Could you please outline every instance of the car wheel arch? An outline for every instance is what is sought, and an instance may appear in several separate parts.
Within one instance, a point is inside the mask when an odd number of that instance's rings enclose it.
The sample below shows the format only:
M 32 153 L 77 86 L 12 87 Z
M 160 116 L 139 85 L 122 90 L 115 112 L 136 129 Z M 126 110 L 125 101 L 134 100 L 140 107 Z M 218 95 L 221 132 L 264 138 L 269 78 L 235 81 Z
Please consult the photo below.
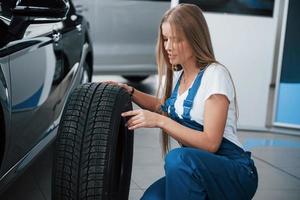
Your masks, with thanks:
M 86 56 L 85 60 L 88 65 L 89 69 L 89 72 L 92 77 L 93 73 L 93 56 L 91 51 L 90 50 Z
M 85 43 L 86 43 L 89 45 L 89 49 L 87 54 L 85 60 L 89 66 L 91 75 L 93 75 L 93 52 L 90 40 L 90 37 L 87 31 L 85 34 Z

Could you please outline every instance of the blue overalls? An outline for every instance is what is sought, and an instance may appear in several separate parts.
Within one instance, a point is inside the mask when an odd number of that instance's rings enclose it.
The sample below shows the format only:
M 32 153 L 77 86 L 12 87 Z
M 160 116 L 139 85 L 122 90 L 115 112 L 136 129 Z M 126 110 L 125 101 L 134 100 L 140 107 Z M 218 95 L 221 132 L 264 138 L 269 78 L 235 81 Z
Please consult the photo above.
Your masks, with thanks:
M 258 178 L 256 168 L 252 159 L 250 152 L 246 152 L 241 148 L 230 141 L 223 137 L 219 150 L 215 153 L 211 153 L 207 151 L 195 148 L 185 146 L 171 150 L 165 157 L 165 176 L 154 183 L 145 191 L 142 200 L 208 200 L 244 200 L 251 199 L 254 195 L 257 188 Z M 204 70 L 199 72 L 191 88 L 189 89 L 187 97 L 184 102 L 184 111 L 181 119 L 176 113 L 174 105 L 177 97 L 179 85 L 182 74 L 179 79 L 170 98 L 168 98 L 162 108 L 163 112 L 168 112 L 168 108 L 170 109 L 169 116 L 174 120 L 183 125 L 196 130 L 203 131 L 203 126 L 195 121 L 191 119 L 190 112 L 198 89 L 200 85 Z

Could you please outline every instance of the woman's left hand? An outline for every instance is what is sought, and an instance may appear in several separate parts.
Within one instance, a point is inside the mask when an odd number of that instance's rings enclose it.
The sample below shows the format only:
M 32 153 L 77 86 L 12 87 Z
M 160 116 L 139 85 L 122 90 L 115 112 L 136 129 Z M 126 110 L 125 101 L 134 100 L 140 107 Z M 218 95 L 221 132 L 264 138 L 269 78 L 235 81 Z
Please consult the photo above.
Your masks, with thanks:
M 137 110 L 128 111 L 121 114 L 122 117 L 130 117 L 127 123 L 128 129 L 131 130 L 139 128 L 151 128 L 158 127 L 158 125 L 159 119 L 161 115 L 158 114 L 150 111 L 141 109 L 137 109 Z M 133 116 L 131 117 L 129 116 Z

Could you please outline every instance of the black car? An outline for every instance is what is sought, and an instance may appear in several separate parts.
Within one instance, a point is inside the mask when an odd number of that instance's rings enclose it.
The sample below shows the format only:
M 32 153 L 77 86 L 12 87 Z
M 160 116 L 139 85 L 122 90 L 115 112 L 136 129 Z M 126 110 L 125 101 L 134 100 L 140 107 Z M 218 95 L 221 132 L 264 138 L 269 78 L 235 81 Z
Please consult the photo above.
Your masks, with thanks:
M 55 139 L 52 180 L 52 200 L 67 199 L 128 199 L 132 165 L 133 145 L 133 133 L 125 127 L 126 119 L 121 117 L 121 113 L 132 109 L 131 97 L 126 90 L 115 84 L 101 83 L 85 83 L 91 81 L 93 70 L 93 54 L 88 22 L 78 13 L 70 0 L 45 0 L 41 1 L 29 0 L 2 0 L 0 6 L 0 118 L 1 122 L 0 131 L 0 192 L 10 184 L 43 149 Z
M 91 41 L 89 34 L 89 24 L 81 15 L 77 14 L 72 2 L 67 0 L 45 0 L 41 1 L 27 0 L 0 0 L 0 122 L 0 190 L 3 191 L 6 186 L 23 171 L 34 158 L 56 137 L 59 124 L 67 99 L 72 90 L 82 83 L 91 81 L 93 70 L 93 53 Z

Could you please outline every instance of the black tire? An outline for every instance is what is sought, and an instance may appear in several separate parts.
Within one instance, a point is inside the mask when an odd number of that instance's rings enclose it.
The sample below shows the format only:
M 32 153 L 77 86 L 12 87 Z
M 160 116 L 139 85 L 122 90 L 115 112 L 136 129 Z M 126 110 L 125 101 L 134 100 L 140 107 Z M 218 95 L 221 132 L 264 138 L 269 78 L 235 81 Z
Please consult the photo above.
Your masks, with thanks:
M 76 88 L 70 96 L 64 109 L 55 146 L 52 181 L 52 199 L 55 200 L 72 200 L 83 200 L 92 199 L 99 200 L 122 199 L 128 199 L 132 166 L 133 148 L 133 131 L 129 131 L 125 126 L 125 119 L 120 116 L 121 112 L 132 110 L 132 105 L 130 95 L 123 89 L 117 86 L 104 83 L 87 83 Z
M 123 77 L 131 82 L 135 82 L 136 83 L 141 82 L 150 76 L 123 76 Z

